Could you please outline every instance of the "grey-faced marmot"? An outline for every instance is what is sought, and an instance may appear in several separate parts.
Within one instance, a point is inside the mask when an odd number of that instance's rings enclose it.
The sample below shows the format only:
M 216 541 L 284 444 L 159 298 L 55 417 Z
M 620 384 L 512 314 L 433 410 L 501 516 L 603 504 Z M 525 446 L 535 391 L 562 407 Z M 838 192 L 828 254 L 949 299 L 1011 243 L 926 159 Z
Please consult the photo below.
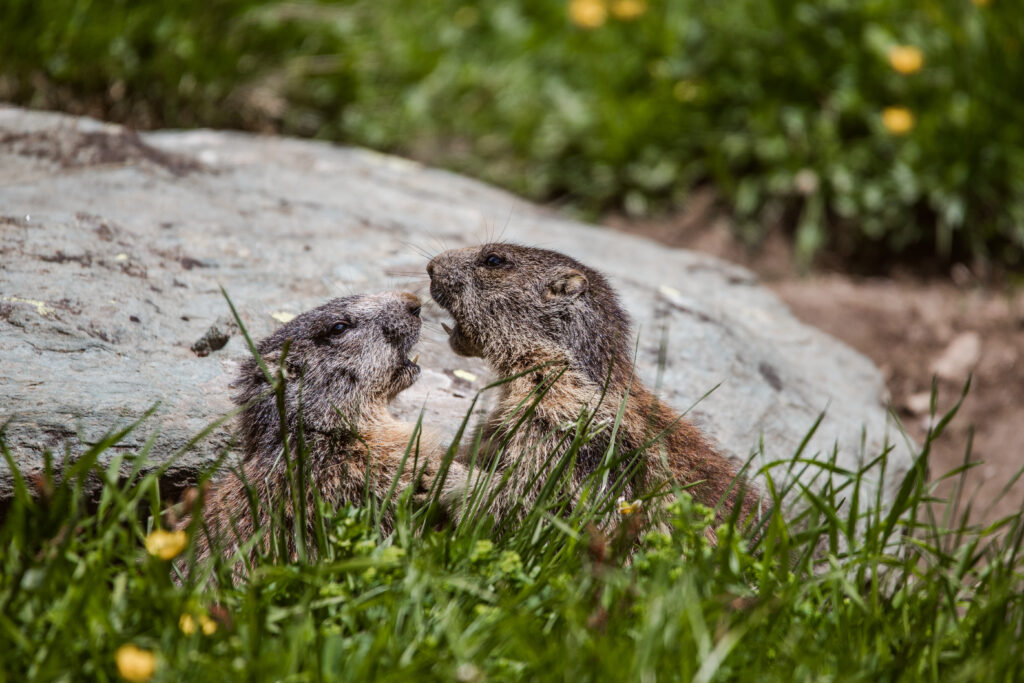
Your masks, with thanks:
M 643 446 L 652 441 L 626 483 L 624 494 L 630 500 L 669 481 L 685 486 L 697 502 L 716 508 L 719 522 L 728 517 L 738 503 L 745 519 L 760 508 L 750 485 L 737 478 L 737 469 L 690 423 L 648 391 L 634 374 L 630 344 L 634 341 L 629 320 L 611 286 L 600 273 L 559 252 L 496 242 L 478 247 L 449 250 L 432 259 L 427 266 L 432 297 L 453 316 L 456 325 L 448 331 L 450 347 L 461 355 L 483 357 L 500 377 L 513 378 L 501 386 L 497 405 L 482 426 L 480 464 L 485 470 L 499 457 L 498 475 L 491 480 L 493 502 L 489 511 L 497 517 L 523 517 L 557 459 L 550 455 L 567 447 L 566 433 L 572 430 L 584 407 L 596 413 L 597 423 L 613 424 L 622 403 L 626 406 L 616 438 L 621 452 L 644 451 Z M 572 487 L 577 491 L 583 478 L 598 468 L 608 449 L 611 429 L 606 429 L 582 447 L 576 459 Z M 501 472 L 517 463 L 520 469 L 500 487 Z M 530 414 L 524 409 L 535 404 L 538 388 L 552 383 Z M 623 462 L 611 481 L 629 465 Z M 526 371 L 547 364 L 539 373 Z

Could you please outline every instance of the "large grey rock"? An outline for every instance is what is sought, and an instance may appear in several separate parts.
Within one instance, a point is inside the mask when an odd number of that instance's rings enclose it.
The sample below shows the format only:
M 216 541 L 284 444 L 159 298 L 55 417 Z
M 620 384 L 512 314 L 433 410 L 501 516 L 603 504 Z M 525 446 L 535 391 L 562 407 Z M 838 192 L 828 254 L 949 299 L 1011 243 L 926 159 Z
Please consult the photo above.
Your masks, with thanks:
M 806 453 L 823 460 L 837 447 L 839 464 L 849 467 L 880 452 L 886 439 L 896 442 L 883 488 L 886 499 L 911 462 L 911 447 L 887 421 L 883 378 L 867 359 L 820 332 L 799 323 L 748 271 L 708 256 L 660 247 L 646 240 L 566 220 L 478 182 L 381 154 L 313 142 L 209 131 L 136 134 L 87 119 L 0 107 L 0 421 L 9 420 L 6 438 L 21 468 L 38 468 L 43 449 L 75 452 L 113 427 L 128 423 L 159 402 L 156 415 L 116 448 L 129 453 L 156 432 L 154 460 L 164 459 L 231 407 L 228 386 L 236 362 L 248 353 L 237 333 L 221 349 L 191 348 L 202 339 L 223 344 L 223 335 L 207 333 L 230 313 L 219 287 L 226 288 L 254 337 L 270 333 L 281 313 L 297 313 L 336 295 L 401 287 L 428 297 L 424 266 L 428 254 L 497 237 L 563 250 L 610 275 L 639 329 L 638 366 L 642 377 L 682 410 L 716 387 L 690 414 L 727 452 L 744 459 L 762 442 L 765 458 L 788 459 L 822 410 L 828 413 Z M 449 351 L 438 323 L 444 314 L 431 303 L 424 307 L 423 376 L 398 402 L 397 413 L 413 419 L 422 407 L 427 422 L 451 434 L 488 375 L 481 363 L 458 358 Z M 168 471 L 168 483 L 184 482 L 230 441 L 221 427 Z M 0 500 L 10 495 L 10 472 L 0 463 Z M 663 374 L 657 370 L 662 342 L 666 348 Z

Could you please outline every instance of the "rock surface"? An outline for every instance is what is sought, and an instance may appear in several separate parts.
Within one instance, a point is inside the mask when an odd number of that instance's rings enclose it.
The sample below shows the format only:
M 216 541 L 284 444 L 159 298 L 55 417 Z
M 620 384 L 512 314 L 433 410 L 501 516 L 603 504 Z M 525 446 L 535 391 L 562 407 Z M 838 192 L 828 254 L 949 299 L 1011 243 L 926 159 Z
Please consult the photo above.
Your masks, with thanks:
M 116 425 L 125 425 L 157 403 L 156 415 L 117 447 L 128 453 L 156 433 L 153 459 L 164 460 L 231 407 L 228 382 L 245 351 L 220 288 L 227 290 L 254 338 L 266 335 L 285 317 L 349 292 L 403 288 L 429 299 L 424 266 L 429 253 L 499 237 L 565 251 L 612 277 L 637 325 L 639 372 L 672 403 L 686 410 L 728 453 L 745 460 L 763 438 L 764 459 L 789 459 L 821 411 L 828 412 L 805 455 L 826 459 L 837 445 L 839 464 L 850 467 L 881 452 L 886 439 L 896 443 L 882 489 L 887 499 L 911 463 L 911 446 L 887 417 L 882 376 L 867 359 L 831 338 L 798 322 L 748 271 L 711 257 L 657 246 L 646 240 L 566 220 L 481 183 L 384 155 L 314 142 L 211 131 L 135 133 L 91 120 L 0 106 L 0 424 L 7 420 L 6 439 L 21 469 L 39 468 L 43 449 L 75 453 Z M 483 365 L 451 354 L 439 325 L 446 315 L 428 302 L 421 351 L 422 379 L 397 401 L 396 413 L 413 419 L 423 407 L 426 422 L 451 434 L 490 375 Z M 169 487 L 180 486 L 231 440 L 222 427 L 176 462 L 165 478 Z M 0 500 L 11 496 L 10 472 L 0 462 Z

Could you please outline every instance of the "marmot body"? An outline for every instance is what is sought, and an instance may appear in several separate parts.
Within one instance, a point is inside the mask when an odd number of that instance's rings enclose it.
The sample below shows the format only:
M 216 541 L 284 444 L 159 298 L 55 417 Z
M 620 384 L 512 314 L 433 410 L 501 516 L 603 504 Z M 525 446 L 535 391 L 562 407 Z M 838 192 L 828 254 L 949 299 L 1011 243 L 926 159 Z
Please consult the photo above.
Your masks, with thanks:
M 616 437 L 621 454 L 653 442 L 627 481 L 624 493 L 628 500 L 672 481 L 687 488 L 697 501 L 718 509 L 718 521 L 728 517 L 735 505 L 742 504 L 744 518 L 758 509 L 757 498 L 736 479 L 737 470 L 725 456 L 717 452 L 698 429 L 648 391 L 634 374 L 631 351 L 632 335 L 629 319 L 603 275 L 558 252 L 500 243 L 443 252 L 428 264 L 432 296 L 456 321 L 448 339 L 451 346 L 459 355 L 483 357 L 501 377 L 511 377 L 547 363 L 550 370 L 528 373 L 502 385 L 497 405 L 482 427 L 482 466 L 487 467 L 499 456 L 498 472 L 520 460 L 522 469 L 497 492 L 490 511 L 498 518 L 536 497 L 556 459 L 551 452 L 566 448 L 566 431 L 573 428 L 583 408 L 596 412 L 596 421 L 613 424 L 623 401 L 626 407 Z M 609 445 L 609 428 L 581 448 L 574 472 L 574 487 L 601 464 Z M 561 372 L 525 423 L 516 425 L 524 407 L 532 405 L 539 386 Z
M 394 497 L 420 477 L 436 475 L 442 452 L 435 437 L 423 433 L 401 469 L 415 426 L 395 420 L 388 411 L 388 402 L 418 379 L 420 369 L 408 356 L 420 333 L 420 302 L 414 294 L 391 292 L 340 298 L 295 317 L 256 346 L 270 373 L 276 374 L 286 344 L 284 407 L 286 422 L 282 431 L 277 396 L 254 358 L 245 360 L 233 384 L 235 402 L 244 409 L 239 417 L 237 431 L 242 449 L 241 476 L 235 471 L 223 475 L 210 487 L 202 512 L 209 535 L 218 538 L 227 557 L 282 510 L 286 525 L 296 523 L 286 458 L 283 453 L 283 435 L 287 436 L 293 467 L 298 467 L 296 455 L 301 433 L 308 450 L 302 480 L 306 482 L 305 516 L 311 523 L 315 494 L 330 505 L 361 504 L 370 496 L 381 506 L 396 476 L 401 472 Z M 199 529 L 197 541 L 199 558 L 209 554 L 210 539 Z M 385 510 L 383 524 L 388 530 L 393 521 L 389 510 Z M 255 493 L 255 501 L 250 501 L 245 482 Z M 290 545 L 295 537 L 288 532 Z

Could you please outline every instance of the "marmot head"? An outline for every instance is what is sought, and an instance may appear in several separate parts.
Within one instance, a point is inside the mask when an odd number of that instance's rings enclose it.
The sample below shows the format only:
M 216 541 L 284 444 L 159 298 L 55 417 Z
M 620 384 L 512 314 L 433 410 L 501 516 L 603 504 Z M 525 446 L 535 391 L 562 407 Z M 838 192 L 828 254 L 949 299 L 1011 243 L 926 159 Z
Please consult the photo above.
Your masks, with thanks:
M 284 364 L 288 378 L 285 396 L 285 404 L 290 430 L 297 426 L 300 413 L 305 430 L 328 432 L 358 421 L 359 416 L 369 408 L 385 405 L 416 381 L 421 370 L 408 354 L 420 337 L 420 300 L 409 292 L 388 292 L 374 295 L 357 295 L 339 298 L 299 315 L 256 345 L 270 372 L 275 375 L 287 344 Z M 257 399 L 242 415 L 243 439 L 253 445 L 250 438 L 280 440 L 276 399 L 255 359 L 244 361 L 234 385 L 237 391 L 234 401 L 241 405 Z
M 631 368 L 629 320 L 612 288 L 600 273 L 561 253 L 505 243 L 492 243 L 478 247 L 449 250 L 432 259 L 427 266 L 432 297 L 453 316 L 455 323 L 448 342 L 457 354 L 483 357 L 500 373 L 511 374 L 525 370 L 541 361 L 561 359 L 586 374 L 594 383 L 603 384 L 610 376 L 614 381 L 628 378 Z

